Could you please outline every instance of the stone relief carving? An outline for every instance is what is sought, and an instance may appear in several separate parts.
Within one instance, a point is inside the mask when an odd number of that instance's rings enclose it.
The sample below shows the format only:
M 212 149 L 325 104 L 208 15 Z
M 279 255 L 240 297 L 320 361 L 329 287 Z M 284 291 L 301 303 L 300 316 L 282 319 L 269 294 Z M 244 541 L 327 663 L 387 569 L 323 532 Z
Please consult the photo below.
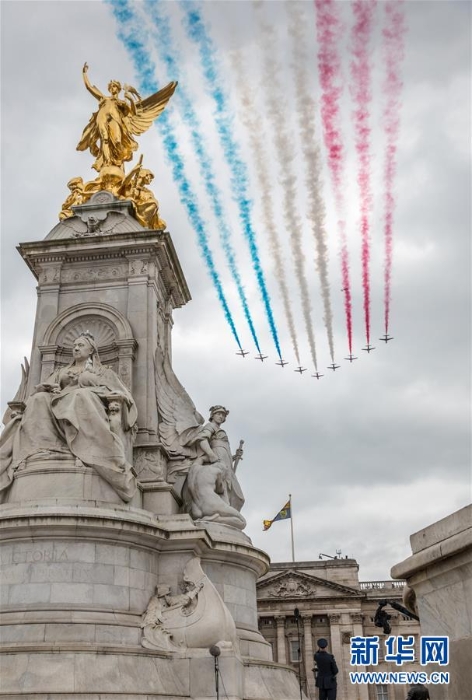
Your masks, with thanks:
M 45 459 L 68 460 L 72 458 L 92 468 L 109 483 L 124 501 L 130 501 L 136 489 L 136 481 L 128 459 L 129 445 L 137 419 L 136 406 L 132 396 L 114 371 L 102 365 L 98 352 L 98 347 L 91 333 L 85 331 L 75 339 L 72 352 L 73 360 L 69 364 L 58 369 L 44 382 L 36 386 L 32 395 L 28 398 L 24 412 L 13 417 L 7 424 L 0 440 L 2 459 L 0 475 L 0 497 L 8 498 L 8 489 L 13 481 L 15 471 L 40 455 Z
M 237 637 L 235 623 L 229 611 L 215 587 L 202 570 L 199 557 L 194 557 L 185 566 L 180 594 L 171 595 L 169 585 L 157 585 L 156 593 L 151 599 L 142 617 L 141 627 L 143 631 L 142 646 L 153 649 L 176 651 L 187 648 L 208 648 L 214 644 L 221 646 L 230 646 L 237 649 Z M 211 616 L 207 613 L 211 609 Z
M 149 264 L 147 260 L 141 260 L 135 259 L 130 261 L 129 266 L 129 275 L 132 276 L 143 275 L 148 273 L 148 266 Z
M 92 215 L 81 218 L 74 216 L 72 211 L 68 210 L 62 210 L 68 213 L 69 218 L 61 217 L 62 224 L 70 229 L 72 236 L 78 238 L 94 236 L 102 234 L 111 234 L 116 227 L 122 222 L 125 217 L 124 213 L 116 212 L 109 212 L 104 220 Z M 98 203 L 102 203 L 98 194 L 94 202 Z
M 137 454 L 134 463 L 134 468 L 138 478 L 141 481 L 149 481 L 149 480 L 161 482 L 165 480 L 164 466 L 162 458 L 159 451 L 156 449 L 136 448 L 136 452 Z
M 93 335 L 95 342 L 98 347 L 102 347 L 113 344 L 116 339 L 116 333 L 112 324 L 98 315 L 90 314 L 69 322 L 63 330 L 58 335 L 56 341 L 58 345 L 71 347 L 76 338 L 81 334 L 88 331 Z
M 314 596 L 316 593 L 316 587 L 308 585 L 296 578 L 289 578 L 282 581 L 282 582 L 266 589 L 266 594 L 272 597 L 295 597 Z
M 123 363 L 120 368 L 119 373 L 119 375 L 122 381 L 125 385 L 126 387 L 130 388 L 131 386 L 131 370 L 130 366 L 126 363 Z
M 224 406 L 215 406 L 210 409 L 210 419 L 205 425 L 189 396 L 174 374 L 167 355 L 157 346 L 155 358 L 155 375 L 156 395 L 160 417 L 159 429 L 161 441 L 169 456 L 167 479 L 171 484 L 185 479 L 182 490 L 184 509 L 195 519 L 209 520 L 243 529 L 246 523 L 240 511 L 245 500 L 235 473 L 242 455 L 242 443 L 234 456 L 231 453 L 228 437 L 222 426 L 229 412 Z
M 41 284 L 54 283 L 60 281 L 60 268 L 57 266 L 51 267 L 44 268 L 41 272 L 39 276 L 39 281 Z
M 362 613 L 358 612 L 354 612 L 356 613 L 351 613 L 351 619 L 354 624 L 359 624 L 363 622 L 363 617 Z
M 345 632 L 345 631 L 341 633 L 341 640 L 342 644 L 350 644 L 351 639 L 352 638 L 350 637 L 354 635 L 350 632 Z
M 127 273 L 127 267 L 124 265 L 116 265 L 112 267 L 110 266 L 83 268 L 84 269 L 65 269 L 62 273 L 62 282 L 74 282 L 100 280 L 104 280 L 125 277 Z

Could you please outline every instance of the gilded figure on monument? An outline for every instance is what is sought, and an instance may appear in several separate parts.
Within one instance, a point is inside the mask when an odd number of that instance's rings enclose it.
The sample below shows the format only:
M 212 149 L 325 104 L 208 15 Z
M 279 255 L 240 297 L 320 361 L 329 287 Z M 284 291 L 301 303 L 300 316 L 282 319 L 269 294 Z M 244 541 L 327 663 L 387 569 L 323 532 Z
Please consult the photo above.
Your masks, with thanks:
M 98 111 L 93 113 L 77 147 L 77 150 L 89 150 L 96 159 L 92 167 L 99 172 L 106 166 L 115 166 L 123 169 L 123 163 L 131 160 L 138 146 L 134 136 L 144 133 L 164 110 L 178 83 L 173 81 L 159 91 L 143 100 L 135 88 L 127 85 L 124 86 L 124 99 L 119 98 L 122 88 L 121 83 L 115 80 L 111 80 L 108 85 L 109 95 L 104 95 L 96 86 L 92 85 L 88 77 L 88 66 L 85 62 L 83 69 L 83 78 L 86 89 L 98 100 Z
M 61 221 L 72 216 L 73 216 L 72 206 L 80 205 L 88 198 L 85 193 L 83 179 L 80 177 L 74 177 L 66 184 L 70 192 L 62 206 L 59 218 Z
M 142 155 L 137 165 L 132 169 L 123 182 L 122 191 L 122 196 L 126 199 L 130 199 L 134 202 L 136 217 L 143 226 L 151 229 L 164 230 L 166 227 L 166 222 L 159 217 L 159 204 L 152 191 L 148 186 L 154 178 L 154 174 L 148 169 L 142 167 Z
M 177 82 L 171 82 L 159 91 L 143 99 L 134 87 L 127 85 L 123 86 L 124 100 L 120 96 L 123 87 L 119 81 L 111 80 L 108 85 L 109 94 L 105 95 L 88 79 L 88 66 L 85 62 L 83 69 L 83 78 L 86 88 L 98 101 L 98 110 L 93 113 L 76 148 L 81 151 L 89 149 L 95 160 L 92 166 L 99 174 L 95 179 L 84 183 L 81 177 L 74 177 L 66 184 L 70 191 L 62 206 L 59 215 L 60 222 L 75 216 L 73 207 L 87 203 L 92 196 L 101 190 L 110 192 L 119 199 L 133 201 L 136 218 L 141 225 L 148 229 L 161 230 L 166 229 L 166 222 L 159 217 L 159 204 L 149 186 L 155 175 L 149 170 L 142 167 L 142 156 L 136 166 L 125 176 L 124 163 L 131 160 L 139 145 L 133 136 L 144 133 L 159 116 L 166 107 L 176 88 Z

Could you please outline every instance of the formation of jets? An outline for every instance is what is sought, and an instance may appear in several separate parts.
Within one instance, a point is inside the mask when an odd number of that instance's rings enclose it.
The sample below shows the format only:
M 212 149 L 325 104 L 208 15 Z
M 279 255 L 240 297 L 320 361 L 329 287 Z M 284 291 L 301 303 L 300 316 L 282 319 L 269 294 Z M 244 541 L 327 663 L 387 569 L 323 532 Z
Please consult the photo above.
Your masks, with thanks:
M 375 350 L 375 347 L 368 343 L 361 349 L 370 354 L 371 351 Z M 379 339 L 386 343 L 394 339 L 394 338 L 386 333 Z M 269 357 L 260 353 L 253 358 L 262 362 Z M 251 353 L 240 348 L 240 350 L 234 354 L 244 357 Z M 283 368 L 289 363 L 281 358 L 275 364 Z M 359 358 L 354 356 L 351 352 L 345 359 L 351 363 Z M 327 367 L 334 371 L 341 367 L 333 362 L 333 363 Z M 293 370 L 300 374 L 308 370 L 300 366 Z M 324 376 L 317 371 L 311 376 L 318 380 Z M 347 291 L 344 287 L 341 291 Z

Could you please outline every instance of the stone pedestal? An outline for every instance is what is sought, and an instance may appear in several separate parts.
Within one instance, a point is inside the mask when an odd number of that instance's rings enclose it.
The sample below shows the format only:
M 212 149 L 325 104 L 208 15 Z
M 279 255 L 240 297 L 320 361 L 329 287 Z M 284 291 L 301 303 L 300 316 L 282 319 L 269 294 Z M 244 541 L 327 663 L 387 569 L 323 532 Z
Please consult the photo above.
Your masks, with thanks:
M 220 643 L 221 688 L 229 700 L 296 700 L 300 694 L 294 670 L 273 662 L 271 647 L 257 630 L 256 579 L 268 570 L 268 558 L 238 529 L 215 522 L 221 514 L 204 511 L 209 521 L 194 521 L 182 511 L 182 486 L 187 472 L 170 473 L 169 463 L 180 464 L 176 424 L 190 415 L 194 425 L 181 425 L 181 430 L 199 428 L 198 413 L 173 371 L 171 361 L 172 312 L 191 298 L 169 233 L 143 229 L 134 218 L 132 203 L 116 199 L 110 192 L 99 192 L 53 229 L 45 240 L 21 244 L 19 250 L 38 281 L 38 300 L 31 363 L 24 362 L 22 385 L 10 405 L 9 456 L 0 509 L 0 550 L 2 613 L 0 624 L 0 699 L 30 700 L 202 700 L 215 697 L 214 661 L 208 647 Z M 15 453 L 15 441 L 28 419 L 28 397 L 57 370 L 73 371 L 72 344 L 80 337 L 92 338 L 99 361 L 115 372 L 120 390 L 104 395 L 99 381 L 90 384 L 103 401 L 105 426 L 120 439 L 126 461 L 126 474 L 137 476 L 135 496 L 127 504 L 100 473 L 89 411 L 57 417 L 48 403 L 47 426 L 54 438 L 46 446 L 32 439 L 33 450 Z M 89 436 L 79 460 L 63 430 L 66 424 Z M 138 422 L 127 422 L 126 408 L 135 401 Z M 70 382 L 53 382 L 66 393 Z M 71 382 L 86 370 L 79 368 Z
M 234 700 L 286 700 L 299 698 L 297 679 L 292 670 L 272 662 L 270 646 L 257 631 L 256 579 L 269 566 L 266 555 L 252 547 L 248 537 L 231 527 L 191 521 L 189 515 L 170 515 L 158 517 L 147 511 L 129 506 L 68 501 L 59 502 L 51 500 L 34 507 L 10 503 L 0 508 L 0 557 L 2 572 L 1 669 L 0 697 L 21 698 L 89 699 L 117 697 L 173 699 L 179 697 L 199 699 L 214 697 L 213 659 L 206 648 L 186 648 L 172 652 L 143 648 L 141 620 L 158 583 L 169 585 L 173 593 L 178 593 L 184 568 L 192 557 L 199 556 L 204 571 L 215 587 L 236 625 L 238 642 L 236 648 L 221 650 L 220 666 L 228 697 Z M 205 614 L 211 618 L 213 612 L 210 608 Z
M 429 685 L 431 700 L 464 700 L 471 695 L 472 677 L 472 506 L 468 506 L 412 535 L 410 539 L 413 555 L 392 568 L 391 574 L 393 578 L 403 578 L 415 592 L 422 635 L 448 635 L 450 642 L 450 662 L 448 667 L 431 664 L 425 669 L 430 673 L 436 671 L 450 671 L 450 685 Z

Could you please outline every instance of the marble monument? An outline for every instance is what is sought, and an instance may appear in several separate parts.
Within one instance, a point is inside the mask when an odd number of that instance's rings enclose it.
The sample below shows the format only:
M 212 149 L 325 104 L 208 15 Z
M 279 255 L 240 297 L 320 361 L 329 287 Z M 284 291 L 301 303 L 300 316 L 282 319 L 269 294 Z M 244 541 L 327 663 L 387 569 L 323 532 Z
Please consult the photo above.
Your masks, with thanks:
M 175 248 L 151 189 L 152 172 L 142 168 L 142 157 L 127 175 L 123 165 L 134 157 L 138 136 L 161 114 L 176 88 L 175 83 L 144 99 L 131 87 L 112 81 L 107 96 L 89 82 L 87 64 L 82 71 L 86 88 L 99 101 L 77 147 L 91 152 L 98 177 L 87 184 L 79 177 L 73 177 L 57 223 L 44 240 L 23 243 L 17 248 L 37 281 L 38 298 L 31 357 L 23 362 L 21 383 L 4 416 L 0 480 L 1 650 L 0 698 L 74 700 L 215 698 L 214 659 L 208 649 L 218 645 L 221 679 L 230 700 L 289 700 L 300 697 L 294 669 L 273 661 L 271 647 L 257 629 L 256 580 L 269 570 L 268 556 L 252 546 L 241 511 L 244 499 L 235 471 L 242 456 L 242 442 L 233 455 L 223 426 L 230 412 L 222 405 L 213 405 L 206 423 L 173 371 L 171 349 L 172 313 L 191 299 Z

